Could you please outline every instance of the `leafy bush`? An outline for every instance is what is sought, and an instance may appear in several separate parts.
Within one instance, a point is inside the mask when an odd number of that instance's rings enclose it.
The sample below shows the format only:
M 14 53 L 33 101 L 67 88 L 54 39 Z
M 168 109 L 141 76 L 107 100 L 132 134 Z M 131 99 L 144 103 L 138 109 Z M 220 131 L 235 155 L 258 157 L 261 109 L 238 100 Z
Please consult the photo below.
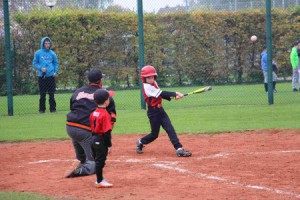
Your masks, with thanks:
M 260 71 L 260 54 L 266 42 L 265 37 L 265 13 L 262 9 L 233 12 L 178 12 L 167 14 L 148 14 L 144 15 L 145 64 L 152 65 L 158 70 L 160 86 L 194 84 L 233 84 L 261 82 L 262 78 Z M 89 10 L 62 10 L 56 9 L 52 11 L 45 11 L 35 10 L 29 14 L 23 13 L 18 13 L 13 16 L 15 27 L 12 33 L 14 62 L 14 89 L 18 94 L 29 93 L 36 93 L 36 81 L 32 61 L 34 52 L 40 48 L 41 37 L 48 36 L 53 40 L 53 49 L 58 56 L 60 65 L 60 72 L 58 84 L 67 87 L 79 87 L 86 84 L 86 72 L 92 69 L 100 69 L 107 75 L 106 79 L 113 88 L 135 87 L 139 85 L 138 21 L 135 13 L 125 12 L 107 12 L 103 13 Z M 298 38 L 299 23 L 299 7 L 293 11 L 279 10 L 272 10 L 273 40 L 273 48 L 279 52 L 274 58 L 280 66 L 279 76 L 290 76 L 289 52 L 290 46 Z M 5 74 L 3 53 L 0 53 L 0 77 Z M 256 43 L 251 43 L 249 39 L 251 35 L 255 35 L 259 38 Z M 0 78 L 0 88 L 4 86 L 4 79 Z M 4 49 L 2 42 L 0 42 L 0 48 Z

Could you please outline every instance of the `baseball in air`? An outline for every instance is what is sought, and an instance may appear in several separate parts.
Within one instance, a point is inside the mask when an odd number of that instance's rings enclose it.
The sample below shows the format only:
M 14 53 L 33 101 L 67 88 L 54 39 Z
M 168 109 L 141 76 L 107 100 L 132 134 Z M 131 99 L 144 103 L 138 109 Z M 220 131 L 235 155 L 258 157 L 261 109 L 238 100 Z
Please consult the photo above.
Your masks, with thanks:
M 257 36 L 253 35 L 254 36 L 250 36 L 252 37 L 250 38 L 252 42 L 255 42 L 257 40 Z

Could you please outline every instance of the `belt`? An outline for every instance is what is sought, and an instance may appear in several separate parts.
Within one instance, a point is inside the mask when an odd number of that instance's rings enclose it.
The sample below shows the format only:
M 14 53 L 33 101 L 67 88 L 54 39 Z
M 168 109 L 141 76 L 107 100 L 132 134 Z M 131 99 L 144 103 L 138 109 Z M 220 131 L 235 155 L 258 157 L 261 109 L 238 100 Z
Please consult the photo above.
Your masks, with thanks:
M 66 124 L 70 126 L 81 128 L 87 130 L 89 130 L 90 132 L 91 128 L 85 125 L 80 124 L 72 122 L 67 122 Z
M 92 133 L 93 136 L 97 135 L 98 136 L 103 137 L 104 134 L 102 134 Z

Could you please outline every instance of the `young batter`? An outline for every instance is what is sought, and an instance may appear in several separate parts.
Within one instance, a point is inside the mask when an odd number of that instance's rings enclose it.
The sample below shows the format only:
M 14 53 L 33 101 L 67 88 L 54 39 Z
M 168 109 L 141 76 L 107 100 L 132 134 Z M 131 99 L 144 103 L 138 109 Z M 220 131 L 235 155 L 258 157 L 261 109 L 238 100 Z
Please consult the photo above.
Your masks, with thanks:
M 156 81 L 157 75 L 155 68 L 152 66 L 144 66 L 141 71 L 141 78 L 143 83 L 143 87 L 142 89 L 145 100 L 148 108 L 147 113 L 151 126 L 151 133 L 137 140 L 137 147 L 136 152 L 139 154 L 143 153 L 143 146 L 152 142 L 158 137 L 161 125 L 167 133 L 171 142 L 175 148 L 177 156 L 182 157 L 187 157 L 192 155 L 192 153 L 188 151 L 183 149 L 171 122 L 167 114 L 162 106 L 162 99 L 171 100 L 172 98 L 179 99 L 184 97 L 183 93 L 177 92 L 172 92 L 164 91 L 160 90 Z
M 89 119 L 92 131 L 92 148 L 95 160 L 96 166 L 95 171 L 96 169 L 96 174 L 97 178 L 96 185 L 97 188 L 108 188 L 114 186 L 107 182 L 103 177 L 103 170 L 107 156 L 111 149 L 112 144 L 111 141 L 111 129 L 112 131 L 111 117 L 106 108 L 110 104 L 109 96 L 110 96 L 108 91 L 103 89 L 98 89 L 94 94 L 94 99 L 98 106 L 95 111 L 91 114 Z

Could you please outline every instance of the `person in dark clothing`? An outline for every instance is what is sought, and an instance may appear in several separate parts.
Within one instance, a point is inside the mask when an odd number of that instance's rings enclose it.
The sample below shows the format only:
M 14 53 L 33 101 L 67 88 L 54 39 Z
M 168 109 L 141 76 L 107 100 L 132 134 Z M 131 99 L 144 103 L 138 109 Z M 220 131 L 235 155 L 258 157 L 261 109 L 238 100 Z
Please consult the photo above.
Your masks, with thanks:
M 101 71 L 97 70 L 91 70 L 88 74 L 89 85 L 81 87 L 74 92 L 70 100 L 70 111 L 67 115 L 67 119 L 66 128 L 67 133 L 72 140 L 76 155 L 78 161 L 73 164 L 66 172 L 64 176 L 66 178 L 70 178 L 80 176 L 84 176 L 88 175 L 95 174 L 95 164 L 94 157 L 91 146 L 92 144 L 92 134 L 89 119 L 90 114 L 97 108 L 97 104 L 94 100 L 94 92 L 97 90 L 102 88 L 102 75 Z M 108 97 L 110 98 L 110 103 L 106 108 L 111 116 L 112 128 L 116 120 L 116 112 L 115 103 L 112 97 Z

